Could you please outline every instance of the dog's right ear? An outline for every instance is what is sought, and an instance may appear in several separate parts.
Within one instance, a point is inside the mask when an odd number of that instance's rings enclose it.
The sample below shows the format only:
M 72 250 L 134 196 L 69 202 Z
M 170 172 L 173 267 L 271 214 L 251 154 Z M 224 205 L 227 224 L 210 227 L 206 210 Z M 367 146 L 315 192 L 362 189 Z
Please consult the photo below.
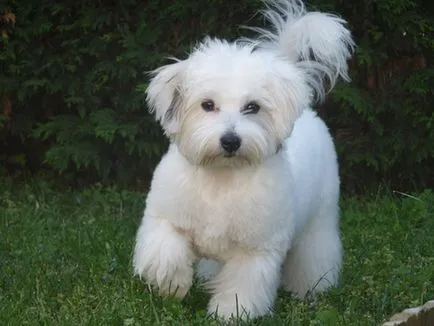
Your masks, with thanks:
M 157 69 L 151 73 L 153 76 L 147 89 L 147 100 L 149 111 L 155 115 L 155 119 L 159 121 L 165 132 L 169 136 L 179 131 L 179 112 L 183 102 L 182 75 L 185 64 L 184 60 L 175 62 L 175 63 L 163 66 Z

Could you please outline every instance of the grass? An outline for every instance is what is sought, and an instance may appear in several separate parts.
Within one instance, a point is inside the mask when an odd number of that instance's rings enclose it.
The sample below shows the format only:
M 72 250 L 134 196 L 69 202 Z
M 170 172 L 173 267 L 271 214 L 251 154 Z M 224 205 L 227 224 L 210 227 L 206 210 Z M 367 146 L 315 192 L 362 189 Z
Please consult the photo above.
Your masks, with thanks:
M 131 259 L 134 238 L 144 204 L 145 194 L 98 187 L 78 192 L 57 190 L 41 181 L 18 184 L 2 180 L 0 192 L 0 321 L 2 325 L 219 325 L 218 321 L 206 315 L 207 295 L 196 285 L 184 300 L 162 299 L 150 293 L 143 282 L 132 276 Z M 320 296 L 313 308 L 292 298 L 289 294 L 281 292 L 276 303 L 274 315 L 254 320 L 251 325 L 378 325 L 393 314 L 407 307 L 420 304 L 434 297 L 434 193 L 427 191 L 413 198 L 391 194 L 384 194 L 367 198 L 345 198 L 342 203 L 342 234 L 345 250 L 345 259 L 340 287 Z

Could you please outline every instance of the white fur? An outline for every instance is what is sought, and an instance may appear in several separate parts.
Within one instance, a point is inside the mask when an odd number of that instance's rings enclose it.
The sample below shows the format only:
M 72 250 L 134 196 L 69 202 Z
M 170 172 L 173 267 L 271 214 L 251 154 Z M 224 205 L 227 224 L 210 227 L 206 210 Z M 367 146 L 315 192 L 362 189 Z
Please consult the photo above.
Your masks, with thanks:
M 135 273 L 159 289 L 161 295 L 173 294 L 183 298 L 192 284 L 194 263 L 198 262 L 197 273 L 206 283 L 212 294 L 208 311 L 228 320 L 231 316 L 250 317 L 260 316 L 270 312 L 280 283 L 300 298 L 337 284 L 342 252 L 338 226 L 339 177 L 336 155 L 332 139 L 325 125 L 309 107 L 315 96 L 324 92 L 323 85 L 317 78 L 328 78 L 332 86 L 337 76 L 347 77 L 346 60 L 352 50 L 352 41 L 340 18 L 320 13 L 308 14 L 298 1 L 275 0 L 265 14 L 276 26 L 276 34 L 262 31 L 258 40 L 245 40 L 234 43 L 208 38 L 196 47 L 188 58 L 160 68 L 155 72 L 148 89 L 148 103 L 172 144 L 155 170 L 142 222 L 138 231 L 133 263 Z M 230 132 L 239 136 L 242 145 L 230 158 L 222 147 L 220 138 Z M 261 108 L 257 114 L 243 114 L 242 107 L 254 100 Z M 210 113 L 202 109 L 201 102 L 212 99 L 216 109 Z M 307 57 L 308 48 L 314 54 L 313 58 Z
M 323 99 L 326 90 L 323 83 L 327 82 L 331 85 L 327 88 L 332 89 L 339 76 L 349 82 L 347 61 L 351 56 L 355 46 L 349 30 L 345 28 L 346 21 L 336 15 L 318 12 L 307 12 L 303 2 L 299 0 L 264 0 L 268 9 L 263 11 L 263 15 L 271 23 L 272 31 L 261 28 L 247 27 L 259 33 L 259 45 L 266 48 L 277 48 L 291 61 L 310 76 L 309 80 L 318 100 Z M 248 43 L 256 41 L 247 39 Z

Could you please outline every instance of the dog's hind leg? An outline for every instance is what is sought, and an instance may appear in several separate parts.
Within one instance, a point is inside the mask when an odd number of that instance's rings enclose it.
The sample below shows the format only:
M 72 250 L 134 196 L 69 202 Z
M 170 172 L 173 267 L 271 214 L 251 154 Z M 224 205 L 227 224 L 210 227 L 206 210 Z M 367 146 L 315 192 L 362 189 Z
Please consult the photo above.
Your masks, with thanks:
M 338 282 L 342 257 L 342 248 L 338 226 L 338 205 L 329 205 L 326 209 L 323 208 L 317 216 L 311 222 L 297 240 L 293 248 L 288 252 L 284 265 L 282 282 L 284 289 L 291 292 L 299 298 L 304 299 L 307 294 L 313 294 L 324 290 L 332 286 L 336 286 Z

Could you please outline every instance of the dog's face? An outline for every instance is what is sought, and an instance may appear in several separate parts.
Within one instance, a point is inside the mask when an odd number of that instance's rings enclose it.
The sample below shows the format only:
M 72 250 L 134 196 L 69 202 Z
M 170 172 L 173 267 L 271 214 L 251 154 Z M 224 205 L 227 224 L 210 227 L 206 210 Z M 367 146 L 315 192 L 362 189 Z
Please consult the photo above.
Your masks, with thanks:
M 198 165 L 238 167 L 248 165 L 259 164 L 279 150 L 284 139 L 290 135 L 294 122 L 311 100 L 311 91 L 307 84 L 303 71 L 286 59 L 272 52 L 262 50 L 254 51 L 251 45 L 231 44 L 221 41 L 208 39 L 197 48 L 187 59 L 158 69 L 148 88 L 148 102 L 166 133 L 177 146 L 182 154 L 191 162 Z

